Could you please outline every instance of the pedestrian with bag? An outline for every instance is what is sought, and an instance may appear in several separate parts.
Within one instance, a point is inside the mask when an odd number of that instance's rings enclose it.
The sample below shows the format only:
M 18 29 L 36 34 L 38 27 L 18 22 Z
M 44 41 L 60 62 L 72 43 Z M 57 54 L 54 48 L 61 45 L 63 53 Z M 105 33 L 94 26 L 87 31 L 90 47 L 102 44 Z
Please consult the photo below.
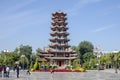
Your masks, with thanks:
M 6 77 L 10 78 L 9 77 L 10 69 L 8 65 L 6 68 Z

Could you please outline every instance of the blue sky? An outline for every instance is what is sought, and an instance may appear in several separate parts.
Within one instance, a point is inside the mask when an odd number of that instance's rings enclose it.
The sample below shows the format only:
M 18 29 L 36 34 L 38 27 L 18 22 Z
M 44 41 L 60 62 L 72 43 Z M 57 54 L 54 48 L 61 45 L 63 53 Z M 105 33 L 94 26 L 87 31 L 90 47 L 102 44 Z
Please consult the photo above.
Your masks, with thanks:
M 21 44 L 25 45 L 29 45 L 33 47 L 33 51 L 34 51 L 38 48 L 42 48 L 50 44 L 49 40 L 48 40 L 50 37 L 49 33 L 52 31 L 50 30 L 51 24 L 51 13 L 58 11 L 62 11 L 68 14 L 67 16 L 68 20 L 67 20 L 69 29 L 68 31 L 71 35 L 67 37 L 71 39 L 72 40 L 68 43 L 71 45 L 75 45 L 76 46 L 82 41 L 86 40 L 91 42 L 96 46 L 106 51 L 120 50 L 120 36 L 119 38 L 120 32 L 120 0 L 0 0 L 0 50 L 7 49 L 12 52 L 17 46 L 18 48 Z

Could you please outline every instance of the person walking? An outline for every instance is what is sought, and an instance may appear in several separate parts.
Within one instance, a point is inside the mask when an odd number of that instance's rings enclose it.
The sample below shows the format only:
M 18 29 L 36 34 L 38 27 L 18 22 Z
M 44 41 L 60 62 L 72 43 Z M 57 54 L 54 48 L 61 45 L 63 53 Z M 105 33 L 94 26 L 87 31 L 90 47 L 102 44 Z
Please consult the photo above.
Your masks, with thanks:
M 30 74 L 30 69 L 28 69 L 27 71 L 27 75 L 28 73 L 30 76 L 31 72 Z
M 3 69 L 4 77 L 6 77 L 6 66 L 4 64 Z
M 55 71 L 52 67 L 51 72 L 51 74 L 54 74 L 54 70 Z
M 19 65 L 17 65 L 16 70 L 17 74 L 17 78 L 19 78 Z
M 6 77 L 10 78 L 9 77 L 9 73 L 10 69 L 8 65 L 6 68 Z

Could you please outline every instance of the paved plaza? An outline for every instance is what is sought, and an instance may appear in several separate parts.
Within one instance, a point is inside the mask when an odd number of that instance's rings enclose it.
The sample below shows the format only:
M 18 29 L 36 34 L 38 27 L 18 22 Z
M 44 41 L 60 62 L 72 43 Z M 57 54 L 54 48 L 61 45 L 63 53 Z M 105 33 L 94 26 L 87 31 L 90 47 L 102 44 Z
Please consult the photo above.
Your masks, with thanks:
M 8 78 L 4 78 L 0 77 L 0 80 L 120 80 L 120 71 L 118 71 L 117 75 L 114 70 L 104 70 L 100 71 L 94 70 L 90 70 L 86 72 L 56 72 L 53 74 L 52 74 L 49 72 L 32 72 L 31 75 L 27 75 L 26 72 L 27 71 L 20 71 L 20 77 L 18 78 L 16 78 L 16 72 L 12 71 L 11 70 L 10 77 Z

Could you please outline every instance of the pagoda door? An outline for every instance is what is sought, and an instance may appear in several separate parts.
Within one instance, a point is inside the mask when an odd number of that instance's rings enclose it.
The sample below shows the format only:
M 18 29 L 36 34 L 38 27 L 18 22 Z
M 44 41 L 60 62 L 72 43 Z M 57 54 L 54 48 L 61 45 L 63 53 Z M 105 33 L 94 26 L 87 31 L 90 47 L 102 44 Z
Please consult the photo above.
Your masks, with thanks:
M 59 61 L 59 66 L 63 65 L 62 64 L 62 61 Z

